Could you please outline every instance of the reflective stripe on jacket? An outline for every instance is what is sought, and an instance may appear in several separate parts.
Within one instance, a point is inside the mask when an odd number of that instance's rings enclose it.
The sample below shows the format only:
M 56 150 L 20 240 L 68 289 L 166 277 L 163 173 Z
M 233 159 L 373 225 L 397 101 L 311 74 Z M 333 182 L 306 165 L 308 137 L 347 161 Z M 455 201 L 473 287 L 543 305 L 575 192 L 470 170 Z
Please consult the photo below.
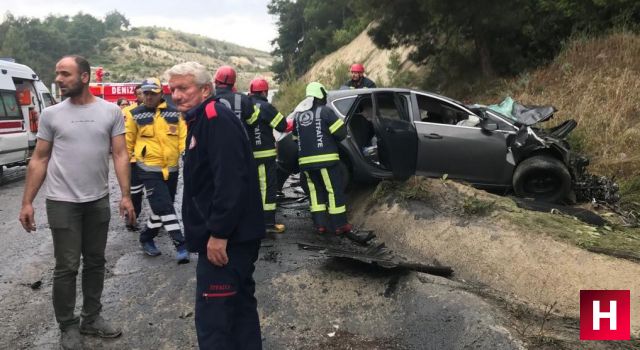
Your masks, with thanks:
M 252 145 L 254 157 L 259 163 L 262 160 L 276 157 L 275 139 L 273 133 L 274 129 L 281 132 L 285 131 L 287 126 L 285 117 L 272 105 L 267 101 L 266 97 L 259 95 L 253 95 L 251 98 L 254 105 L 254 111 L 250 118 L 246 122 L 247 131 Z
M 168 172 L 177 171 L 178 167 L 180 154 L 184 151 L 187 132 L 185 123 L 181 113 L 163 101 L 154 109 L 141 105 L 133 109 L 125 111 L 125 122 L 127 151 L 134 156 L 139 166 L 148 171 L 161 171 L 166 179 L 168 179 Z
M 336 115 L 334 111 L 325 106 L 318 106 L 309 110 L 296 113 L 294 121 L 294 134 L 297 134 L 299 138 L 298 143 L 299 163 L 301 170 L 315 169 L 329 166 L 339 161 L 338 143 L 346 137 L 346 128 L 343 121 Z

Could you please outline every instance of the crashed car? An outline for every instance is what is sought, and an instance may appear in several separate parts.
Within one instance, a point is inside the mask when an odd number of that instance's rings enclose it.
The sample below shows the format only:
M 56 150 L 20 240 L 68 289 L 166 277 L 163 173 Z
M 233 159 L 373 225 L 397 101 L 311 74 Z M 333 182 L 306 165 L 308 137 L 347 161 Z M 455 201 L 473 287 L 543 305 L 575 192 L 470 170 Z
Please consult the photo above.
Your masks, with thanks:
M 570 150 L 566 137 L 578 124 L 573 120 L 568 120 L 552 128 L 542 129 L 539 124 L 550 119 L 556 110 L 552 106 L 534 107 L 524 106 L 510 99 L 494 106 L 468 105 L 434 93 L 400 88 L 378 88 L 373 89 L 337 90 L 328 92 L 327 104 L 347 125 L 348 135 L 340 144 L 341 166 L 346 182 L 373 182 L 385 179 L 403 180 L 415 174 L 431 177 L 445 177 L 466 182 L 480 188 L 507 192 L 513 190 L 517 196 L 551 202 L 575 199 L 575 186 L 584 176 L 588 160 Z M 278 141 L 278 164 L 285 172 L 297 173 L 297 147 L 291 135 L 286 135 Z

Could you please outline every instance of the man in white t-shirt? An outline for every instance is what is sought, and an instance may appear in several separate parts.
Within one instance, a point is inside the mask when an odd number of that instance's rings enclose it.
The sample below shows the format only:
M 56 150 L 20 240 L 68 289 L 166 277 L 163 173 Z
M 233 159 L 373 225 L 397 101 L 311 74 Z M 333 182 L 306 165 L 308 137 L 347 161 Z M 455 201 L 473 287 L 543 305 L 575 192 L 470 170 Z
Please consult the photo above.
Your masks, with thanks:
M 64 56 L 56 65 L 56 83 L 66 99 L 61 103 L 45 109 L 40 117 L 36 147 L 29 163 L 19 221 L 27 232 L 36 230 L 32 203 L 46 177 L 46 207 L 48 220 L 53 239 L 55 262 L 52 297 L 56 319 L 61 330 L 60 346 L 64 349 L 82 349 L 81 333 L 111 338 L 120 336 L 121 331 L 111 325 L 100 316 L 105 269 L 105 251 L 110 214 L 108 178 L 108 159 L 111 148 L 116 173 L 122 196 L 119 209 L 121 216 L 127 216 L 130 224 L 136 221 L 129 189 L 129 158 L 125 143 L 124 118 L 118 106 L 91 95 L 89 91 L 90 65 L 82 56 Z M 76 300 L 76 278 L 82 257 L 82 287 L 83 301 L 81 319 L 74 312 Z

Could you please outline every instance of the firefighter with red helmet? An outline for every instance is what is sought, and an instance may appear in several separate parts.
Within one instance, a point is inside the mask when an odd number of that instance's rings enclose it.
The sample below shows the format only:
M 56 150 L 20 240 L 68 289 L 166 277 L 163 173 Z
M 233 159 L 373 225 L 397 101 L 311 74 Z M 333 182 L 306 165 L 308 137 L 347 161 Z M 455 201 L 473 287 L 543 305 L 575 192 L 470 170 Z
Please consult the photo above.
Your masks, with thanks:
M 232 110 L 237 117 L 244 121 L 248 120 L 253 113 L 253 106 L 249 97 L 244 94 L 238 92 L 235 88 L 237 73 L 231 66 L 225 65 L 219 67 L 214 76 L 215 92 L 214 98 L 225 105 Z
M 259 180 L 266 228 L 266 232 L 281 233 L 285 231 L 285 225 L 276 223 L 275 218 L 277 183 L 277 172 L 275 139 L 273 133 L 274 129 L 280 132 L 284 132 L 287 127 L 286 118 L 271 104 L 267 101 L 267 96 L 269 88 L 268 83 L 264 78 L 254 78 L 250 84 L 250 97 L 254 107 L 254 112 L 246 122 L 247 131 L 253 148 L 253 154 L 258 167 Z
M 325 233 L 330 229 L 338 235 L 351 233 L 352 225 L 347 222 L 343 180 L 339 165 L 340 161 L 338 145 L 346 136 L 347 130 L 343 120 L 339 118 L 331 108 L 326 107 L 327 99 L 327 92 L 323 85 L 317 82 L 307 84 L 306 95 L 314 99 L 310 109 L 295 113 L 293 124 L 293 133 L 298 136 L 298 162 L 300 169 L 305 175 L 309 189 L 310 203 L 310 209 L 315 228 L 318 233 Z
M 352 89 L 369 88 L 376 88 L 375 82 L 368 78 L 364 76 L 365 69 L 363 65 L 359 63 L 351 64 L 350 71 L 351 75 L 351 79 L 344 84 Z

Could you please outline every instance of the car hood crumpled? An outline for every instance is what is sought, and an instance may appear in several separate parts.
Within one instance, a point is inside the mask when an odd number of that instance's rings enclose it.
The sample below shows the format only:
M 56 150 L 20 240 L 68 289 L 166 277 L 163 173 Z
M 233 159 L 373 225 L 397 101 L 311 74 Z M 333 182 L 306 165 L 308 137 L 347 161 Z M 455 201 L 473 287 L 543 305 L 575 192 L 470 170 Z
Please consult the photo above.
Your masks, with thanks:
M 517 124 L 522 125 L 530 126 L 540 122 L 543 122 L 551 118 L 557 110 L 554 106 L 527 106 L 519 103 L 510 97 L 506 97 L 500 104 L 490 105 L 486 107 L 507 117 Z

